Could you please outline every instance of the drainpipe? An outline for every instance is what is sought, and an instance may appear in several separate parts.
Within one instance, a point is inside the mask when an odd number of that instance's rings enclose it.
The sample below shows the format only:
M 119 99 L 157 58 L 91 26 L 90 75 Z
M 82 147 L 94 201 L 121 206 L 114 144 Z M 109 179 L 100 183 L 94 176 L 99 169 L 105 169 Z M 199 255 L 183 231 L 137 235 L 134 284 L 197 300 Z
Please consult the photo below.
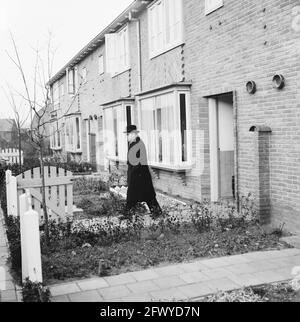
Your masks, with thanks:
M 141 36 L 140 23 L 140 19 L 134 18 L 133 19 L 132 14 L 130 11 L 129 20 L 131 21 L 135 21 L 136 23 L 136 32 L 138 51 L 137 49 L 138 59 L 138 91 L 141 92 L 142 92 L 142 64 L 141 57 L 142 59 L 141 52 Z
M 138 70 L 139 88 L 139 92 L 142 92 L 142 64 L 141 57 L 142 59 L 141 52 L 141 35 L 140 24 L 140 20 L 138 19 L 136 20 L 137 26 L 137 34 L 138 52 Z

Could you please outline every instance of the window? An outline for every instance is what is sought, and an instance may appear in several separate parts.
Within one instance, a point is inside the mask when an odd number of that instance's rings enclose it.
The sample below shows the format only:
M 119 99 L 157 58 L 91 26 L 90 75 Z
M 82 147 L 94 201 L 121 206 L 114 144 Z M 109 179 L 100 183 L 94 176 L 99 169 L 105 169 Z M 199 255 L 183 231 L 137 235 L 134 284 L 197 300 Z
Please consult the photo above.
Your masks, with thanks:
M 78 88 L 78 72 L 77 67 L 71 69 L 67 71 L 68 77 L 68 93 L 71 94 L 75 94 Z
M 182 0 L 161 0 L 154 3 L 149 9 L 148 15 L 149 25 L 149 41 L 150 59 L 183 43 L 183 21 L 182 4 Z
M 104 109 L 104 133 L 105 153 L 107 158 L 118 159 L 116 160 L 126 161 L 127 157 L 127 148 L 128 150 L 127 138 L 124 132 L 127 125 L 133 123 L 133 105 L 127 105 L 121 104 L 116 106 Z
M 223 6 L 224 2 L 223 0 L 205 0 L 205 14 L 207 15 L 212 12 L 218 9 Z
M 53 100 L 54 110 L 58 109 L 58 106 L 56 105 L 59 105 L 59 83 L 57 82 L 53 84 Z
M 102 54 L 101 56 L 99 56 L 98 66 L 98 70 L 99 74 L 100 75 L 104 74 L 104 59 Z
M 191 143 L 189 119 L 189 91 L 179 91 L 175 90 L 171 92 L 141 99 L 139 107 L 139 114 L 141 135 L 146 145 L 150 164 L 154 166 L 157 165 L 174 168 L 186 165 L 191 161 Z
M 60 97 L 63 97 L 65 93 L 65 87 L 64 80 L 62 80 L 59 87 Z
M 81 152 L 81 122 L 80 117 L 68 117 L 66 120 L 65 126 L 66 146 L 66 151 L 75 153 L 77 152 Z
M 106 66 L 107 72 L 113 76 L 122 73 L 130 68 L 129 55 L 129 47 L 128 30 L 127 26 L 117 33 L 111 34 L 107 34 L 105 37 L 106 45 Z
M 51 149 L 56 150 L 61 149 L 61 128 L 57 121 L 55 123 L 50 124 L 50 145 Z
M 85 66 L 84 68 L 82 68 L 81 78 L 82 84 L 85 84 L 87 81 L 87 70 Z

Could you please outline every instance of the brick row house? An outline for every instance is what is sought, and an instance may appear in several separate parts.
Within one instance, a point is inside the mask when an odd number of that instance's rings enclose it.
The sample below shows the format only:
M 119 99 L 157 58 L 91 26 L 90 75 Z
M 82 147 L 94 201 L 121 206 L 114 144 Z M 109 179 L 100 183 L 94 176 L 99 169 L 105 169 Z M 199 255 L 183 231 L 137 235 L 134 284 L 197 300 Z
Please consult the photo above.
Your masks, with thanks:
M 106 28 L 90 42 L 50 80 L 53 95 L 52 132 L 51 146 L 55 154 L 95 163 L 100 170 L 126 169 L 127 141 L 123 132 L 127 124 L 136 124 L 141 131 L 140 135 L 145 142 L 156 188 L 171 195 L 199 201 L 205 198 L 215 201 L 234 198 L 238 203 L 242 196 L 253 193 L 262 221 L 276 225 L 284 222 L 287 228 L 296 232 L 300 231 L 300 10 L 298 0 L 262 0 L 248 1 L 226 0 L 166 0 L 146 1 L 136 0 Z

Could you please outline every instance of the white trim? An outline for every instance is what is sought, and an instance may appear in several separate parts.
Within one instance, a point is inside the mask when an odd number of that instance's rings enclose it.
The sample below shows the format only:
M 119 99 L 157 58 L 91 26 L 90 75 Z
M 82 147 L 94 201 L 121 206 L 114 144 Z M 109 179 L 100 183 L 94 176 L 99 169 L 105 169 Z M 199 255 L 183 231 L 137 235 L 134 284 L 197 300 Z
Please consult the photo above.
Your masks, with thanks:
M 173 99 L 173 112 L 174 120 L 173 118 L 175 135 L 174 140 L 174 144 L 173 159 L 171 164 L 170 155 L 171 157 L 170 151 L 166 150 L 165 149 L 165 153 L 167 153 L 167 158 L 163 157 L 162 162 L 158 162 L 158 135 L 157 127 L 158 126 L 154 125 L 155 142 L 156 140 L 155 146 L 150 145 L 156 151 L 154 152 L 152 151 L 149 156 L 149 164 L 158 167 L 168 169 L 187 169 L 191 167 L 192 161 L 192 145 L 191 122 L 190 117 L 191 113 L 190 98 L 190 90 L 175 86 L 165 90 L 154 92 L 144 96 L 139 97 L 138 104 L 138 109 L 139 127 L 142 133 L 144 130 L 142 127 L 142 111 L 141 113 L 142 106 L 141 104 L 143 100 L 155 99 L 157 97 L 171 94 Z M 180 110 L 179 106 L 180 102 L 180 94 L 185 94 L 186 102 L 186 118 L 187 134 L 187 161 L 182 161 L 180 152 L 182 147 L 181 130 Z M 155 119 L 156 119 L 155 124 L 157 124 L 157 108 L 154 109 Z M 165 161 L 169 159 L 169 163 Z
M 112 78 L 114 78 L 130 70 L 132 68 L 130 67 L 126 67 L 125 69 L 118 72 L 112 75 Z
M 90 129 L 89 131 L 90 125 L 90 121 L 88 118 L 86 121 L 86 130 L 87 146 L 87 162 L 90 162 L 90 137 L 89 133 L 90 135 Z
M 219 169 L 218 136 L 218 109 L 217 100 L 213 98 L 208 98 L 209 110 L 209 130 L 210 152 L 210 176 L 211 198 L 211 202 L 217 202 L 219 199 Z

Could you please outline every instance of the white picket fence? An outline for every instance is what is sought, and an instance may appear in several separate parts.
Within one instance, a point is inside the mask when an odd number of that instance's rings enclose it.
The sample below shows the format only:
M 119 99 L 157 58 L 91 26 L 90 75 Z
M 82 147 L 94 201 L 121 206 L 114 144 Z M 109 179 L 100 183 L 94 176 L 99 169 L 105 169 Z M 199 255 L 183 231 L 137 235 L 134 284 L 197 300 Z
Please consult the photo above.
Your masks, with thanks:
M 41 172 L 40 168 L 34 168 L 23 173 L 16 177 L 8 169 L 6 173 L 7 214 L 16 217 L 20 217 L 21 242 L 22 264 L 22 280 L 28 278 L 33 282 L 42 282 L 41 254 L 40 239 L 40 226 L 43 222 L 43 216 L 41 188 L 42 186 Z M 72 173 L 64 170 L 46 166 L 44 169 L 46 192 L 46 203 L 49 219 L 62 221 L 72 217 L 77 208 L 73 207 L 73 190 Z
M 2 159 L 6 161 L 6 163 L 11 165 L 14 164 L 20 164 L 20 156 L 19 149 L 8 148 L 6 149 L 1 149 L 0 152 L 0 159 Z M 21 164 L 25 163 L 24 162 L 23 151 L 21 151 Z
M 58 169 L 55 167 L 51 167 L 45 166 L 44 169 L 45 185 L 46 201 L 46 205 L 48 212 L 48 216 L 50 220 L 63 221 L 72 217 L 75 208 L 73 205 L 73 190 L 72 173 L 63 169 Z M 39 167 L 27 171 L 15 177 L 12 174 L 10 170 L 6 170 L 6 181 L 7 207 L 8 215 L 18 216 L 18 197 L 24 193 L 26 189 L 28 189 L 32 198 L 32 206 L 34 210 L 38 212 L 40 221 L 41 224 L 44 219 L 42 205 L 42 197 L 41 190 L 42 184 L 41 171 Z

